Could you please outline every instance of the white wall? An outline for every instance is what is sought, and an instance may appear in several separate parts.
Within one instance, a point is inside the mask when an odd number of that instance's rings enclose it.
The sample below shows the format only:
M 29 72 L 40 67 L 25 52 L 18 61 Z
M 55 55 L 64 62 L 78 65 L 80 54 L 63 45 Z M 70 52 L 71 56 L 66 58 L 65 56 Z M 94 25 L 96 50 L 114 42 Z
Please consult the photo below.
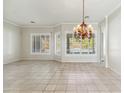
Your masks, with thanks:
M 66 23 L 68 24 L 61 24 L 54 27 L 48 28 L 49 27 L 34 28 L 28 27 L 30 28 L 22 28 L 22 51 L 21 49 L 22 53 L 21 58 L 23 60 L 53 60 L 65 62 L 99 62 L 99 49 L 100 51 L 99 47 L 100 49 L 99 44 L 100 44 L 99 41 L 99 33 L 98 24 L 93 24 L 93 26 L 96 31 L 96 54 L 91 55 L 90 53 L 90 55 L 72 56 L 67 56 L 65 52 L 67 51 L 65 51 L 66 45 L 66 36 L 65 36 L 67 31 L 72 32 L 73 32 L 73 27 L 77 25 L 76 24 L 72 24 Z M 51 48 L 51 55 L 35 55 L 33 54 L 32 56 L 31 51 L 31 45 L 30 47 L 31 43 L 30 34 L 33 33 L 43 33 L 46 32 L 51 32 L 52 36 L 51 45 L 52 43 Z M 61 44 L 62 45 L 61 48 L 61 55 L 57 56 L 59 55 L 55 55 L 55 33 L 57 32 L 61 32 L 62 41 Z
M 3 64 L 5 64 L 13 62 L 20 60 L 20 54 L 21 46 L 20 48 L 21 39 L 21 35 L 20 28 L 14 25 L 4 22 L 3 25 Z
M 104 56 L 100 56 L 104 58 L 105 63 L 105 67 L 109 67 L 110 68 L 114 71 L 119 74 L 121 74 L 121 8 L 119 7 L 117 7 L 114 11 L 110 12 L 112 13 L 105 17 L 105 18 L 100 24 L 101 32 L 105 33 L 104 34 L 104 39 L 103 37 L 104 41 L 101 43 L 103 43 L 103 47 L 104 51 L 101 51 L 103 55 Z
M 96 54 L 94 55 L 76 56 L 70 56 L 66 55 L 65 50 L 66 42 L 66 36 L 65 36 L 67 31 L 72 32 L 73 32 L 73 27 L 77 25 L 75 24 L 61 24 L 54 27 L 42 27 L 38 28 L 32 27 L 24 27 L 20 29 L 19 27 L 13 25 L 8 23 L 4 23 L 4 63 L 7 63 L 20 60 L 53 60 L 65 62 L 99 62 L 99 49 L 100 51 L 99 42 L 99 33 L 98 24 L 93 24 L 94 29 L 97 31 L 96 36 Z M 31 33 L 43 33 L 45 32 L 50 32 L 52 36 L 51 37 L 51 54 L 49 55 L 45 55 L 31 54 Z M 61 55 L 55 55 L 55 33 L 57 32 L 61 32 L 62 41 L 61 44 Z
M 22 28 L 21 32 L 22 30 L 22 38 L 21 36 L 22 40 L 22 44 L 21 57 L 22 60 L 53 60 L 54 54 L 54 47 L 53 36 L 54 38 L 53 32 L 53 28 L 48 28 L 44 27 L 46 28 L 42 27 L 44 28 Z M 46 32 L 50 32 L 52 34 L 51 41 L 52 41 L 51 46 L 51 54 L 49 55 L 44 55 L 40 54 L 42 55 L 34 54 L 32 56 L 31 51 L 31 33 L 40 33 L 44 32 L 42 33 Z
M 108 28 L 109 34 L 108 32 L 109 42 L 109 65 L 111 69 L 119 74 L 121 74 L 121 8 L 118 8 L 118 9 L 114 11 L 111 15 L 108 16 Z

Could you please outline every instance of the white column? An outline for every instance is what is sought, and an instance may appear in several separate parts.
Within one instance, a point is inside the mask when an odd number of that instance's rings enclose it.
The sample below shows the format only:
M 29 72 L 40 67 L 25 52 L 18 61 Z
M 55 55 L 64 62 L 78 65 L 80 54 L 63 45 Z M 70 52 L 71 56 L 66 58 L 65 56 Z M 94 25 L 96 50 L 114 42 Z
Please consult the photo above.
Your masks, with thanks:
M 108 46 L 109 42 L 108 33 L 109 35 L 108 28 L 108 16 L 106 16 L 105 19 L 105 28 L 106 26 L 105 33 L 105 66 L 107 69 L 109 65 L 108 58 L 109 53 L 108 50 Z

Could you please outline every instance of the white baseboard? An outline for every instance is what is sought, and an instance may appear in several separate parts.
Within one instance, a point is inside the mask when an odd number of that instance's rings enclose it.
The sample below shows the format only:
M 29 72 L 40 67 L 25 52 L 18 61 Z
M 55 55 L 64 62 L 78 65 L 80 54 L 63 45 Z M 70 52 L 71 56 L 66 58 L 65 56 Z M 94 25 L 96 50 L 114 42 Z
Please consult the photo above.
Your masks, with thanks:
M 77 58 L 62 58 L 62 62 L 80 62 L 85 63 L 85 62 L 89 63 L 94 62 L 99 62 L 98 59 L 92 59 L 84 58 L 86 59 L 82 58 L 84 59 L 80 58 L 76 59 Z
M 21 59 L 19 58 L 17 59 L 9 59 L 3 62 L 3 64 L 7 64 L 19 61 L 21 61 Z
M 120 75 L 120 73 L 119 72 L 112 68 L 108 65 L 108 66 L 104 68 L 108 68 L 114 72 L 118 75 Z
M 63 62 L 59 59 L 55 59 L 52 61 Z
M 22 61 L 51 61 L 64 62 L 76 62 L 79 63 L 77 62 L 84 63 L 98 63 L 100 61 L 94 60 L 69 60 L 56 58 L 50 58 L 46 59 L 36 58 L 22 58 L 18 59 L 12 59 L 8 61 L 4 62 L 4 64 L 13 63 L 13 62 Z
M 21 58 L 21 60 L 27 60 L 31 61 L 30 60 L 34 61 L 34 60 L 38 61 L 47 60 L 45 61 L 49 60 L 47 61 L 52 60 L 54 59 L 52 58 L 45 58 L 47 59 L 39 58 Z
M 117 71 L 114 69 L 110 67 L 109 68 L 118 75 L 121 76 L 121 74 Z
M 61 60 L 61 62 L 74 62 L 87 63 L 97 63 L 99 61 L 93 61 L 89 60 L 91 61 L 83 60 L 76 60 L 78 61 L 74 60 Z

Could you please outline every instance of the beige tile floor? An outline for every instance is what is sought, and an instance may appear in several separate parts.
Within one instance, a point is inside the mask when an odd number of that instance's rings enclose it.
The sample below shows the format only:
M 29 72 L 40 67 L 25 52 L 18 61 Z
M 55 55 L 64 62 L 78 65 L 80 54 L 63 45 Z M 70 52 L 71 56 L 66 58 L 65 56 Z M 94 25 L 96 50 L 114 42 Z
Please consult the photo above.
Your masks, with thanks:
M 119 76 L 109 69 L 104 68 L 104 67 L 99 64 L 93 63 L 62 63 L 51 61 L 47 62 L 33 61 L 22 61 L 13 63 L 5 65 L 4 66 L 4 93 L 121 93 L 121 81 L 120 76 Z

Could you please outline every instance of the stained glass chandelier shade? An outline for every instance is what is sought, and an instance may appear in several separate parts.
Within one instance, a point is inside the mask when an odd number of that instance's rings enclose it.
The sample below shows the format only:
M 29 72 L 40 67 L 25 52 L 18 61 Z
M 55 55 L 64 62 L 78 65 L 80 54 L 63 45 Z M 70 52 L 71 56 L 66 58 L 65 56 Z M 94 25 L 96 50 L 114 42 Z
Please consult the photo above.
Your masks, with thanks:
M 73 31 L 74 29 L 74 37 L 79 39 L 83 39 L 88 38 L 88 39 L 92 38 L 93 34 L 93 29 L 92 25 L 85 23 L 84 9 L 84 0 L 83 1 L 83 22 L 75 27 L 74 27 Z

